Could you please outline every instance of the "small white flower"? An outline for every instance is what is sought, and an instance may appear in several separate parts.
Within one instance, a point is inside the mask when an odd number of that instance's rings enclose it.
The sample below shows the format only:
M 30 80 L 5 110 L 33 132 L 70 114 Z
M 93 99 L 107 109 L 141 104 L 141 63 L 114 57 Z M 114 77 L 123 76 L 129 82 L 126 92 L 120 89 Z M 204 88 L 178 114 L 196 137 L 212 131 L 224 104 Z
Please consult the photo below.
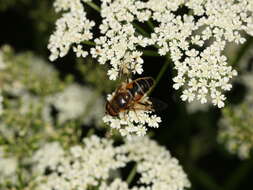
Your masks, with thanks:
M 224 107 L 224 100 L 226 99 L 224 95 L 217 91 L 216 91 L 212 93 L 211 96 L 213 100 L 212 101 L 213 104 L 218 106 L 218 108 L 220 108 Z
M 223 78 L 218 82 L 220 87 L 224 90 L 228 91 L 231 90 L 232 86 L 233 85 L 229 84 L 228 85 L 229 79 L 230 78 L 226 77 L 224 78 Z
M 177 90 L 178 89 L 184 84 L 185 80 L 186 79 L 181 76 L 176 76 L 178 77 L 173 78 L 173 80 L 175 83 L 174 85 L 173 83 L 173 88 Z
M 143 71 L 142 64 L 137 64 L 136 63 L 135 68 L 134 70 L 137 72 L 135 73 L 141 74 Z
M 148 125 L 151 127 L 157 128 L 160 126 L 157 124 L 161 122 L 161 118 L 154 115 L 152 115 L 150 119 L 149 117 Z
M 201 89 L 199 94 L 197 96 L 197 100 L 200 100 L 201 104 L 203 104 L 207 103 L 207 97 L 206 99 L 207 89 L 202 87 L 202 89 Z
M 147 128 L 145 127 L 138 127 L 138 131 L 136 132 L 137 136 L 144 136 L 146 134 Z
M 113 68 L 108 71 L 109 79 L 112 80 L 116 80 L 118 75 L 119 75 L 119 71 Z
M 204 42 L 203 39 L 202 41 L 200 35 L 196 35 L 192 37 L 191 42 L 193 44 L 195 44 L 199 46 L 203 46 Z
M 191 87 L 192 91 L 197 91 L 199 86 L 200 86 L 198 82 L 195 78 L 191 79 L 189 82 L 189 86 Z
M 183 95 L 181 95 L 181 99 L 184 101 L 187 101 L 188 99 L 188 102 L 192 102 L 195 98 L 195 94 L 190 90 L 184 90 L 183 93 Z
M 78 47 L 73 47 L 73 51 L 76 52 L 76 56 L 79 57 L 83 57 L 83 58 L 87 56 L 88 54 L 88 52 L 82 50 L 82 46 L 80 45 L 76 46 Z

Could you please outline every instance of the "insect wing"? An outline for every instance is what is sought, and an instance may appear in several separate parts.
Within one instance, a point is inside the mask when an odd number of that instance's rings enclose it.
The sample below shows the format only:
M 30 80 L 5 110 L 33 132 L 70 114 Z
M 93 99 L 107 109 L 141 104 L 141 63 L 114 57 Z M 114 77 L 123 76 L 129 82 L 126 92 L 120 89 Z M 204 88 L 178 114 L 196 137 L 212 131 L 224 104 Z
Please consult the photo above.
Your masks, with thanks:
M 152 107 L 154 110 L 159 112 L 160 111 L 164 111 L 166 108 L 167 110 L 168 104 L 158 99 L 151 97 L 149 97 L 149 101 L 152 103 Z

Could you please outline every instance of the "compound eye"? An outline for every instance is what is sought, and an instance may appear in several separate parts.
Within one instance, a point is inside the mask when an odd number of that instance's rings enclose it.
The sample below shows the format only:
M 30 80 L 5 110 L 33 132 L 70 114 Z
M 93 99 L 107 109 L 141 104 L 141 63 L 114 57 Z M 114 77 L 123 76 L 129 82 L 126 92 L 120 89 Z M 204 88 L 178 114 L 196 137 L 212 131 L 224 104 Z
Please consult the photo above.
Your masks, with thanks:
M 117 105 L 121 107 L 121 108 L 125 106 L 127 103 L 127 102 L 124 98 L 124 96 L 120 95 L 122 96 L 118 96 L 116 99 Z
M 125 106 L 127 103 L 125 99 L 121 98 L 120 100 L 120 104 L 121 106 Z

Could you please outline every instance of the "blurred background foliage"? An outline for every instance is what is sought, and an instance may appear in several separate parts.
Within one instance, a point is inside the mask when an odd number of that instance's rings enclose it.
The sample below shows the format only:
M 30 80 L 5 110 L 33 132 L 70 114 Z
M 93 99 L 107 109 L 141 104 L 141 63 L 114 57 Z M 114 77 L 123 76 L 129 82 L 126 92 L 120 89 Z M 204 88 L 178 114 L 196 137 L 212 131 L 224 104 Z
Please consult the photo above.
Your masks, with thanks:
M 2 94 L 6 98 L 3 103 L 4 111 L 1 117 L 0 136 L 0 144 L 8 155 L 15 155 L 20 162 L 22 167 L 29 167 L 22 158 L 31 154 L 43 142 L 58 139 L 65 147 L 78 141 L 88 133 L 93 133 L 94 125 L 103 126 L 100 122 L 95 122 L 95 116 L 90 122 L 82 121 L 83 116 L 88 114 L 85 110 L 66 121 L 59 121 L 56 116 L 65 111 L 49 100 L 72 85 L 85 87 L 94 98 L 84 103 L 88 108 L 95 103 L 98 97 L 105 99 L 106 94 L 113 91 L 119 83 L 119 81 L 112 82 L 108 80 L 105 66 L 94 64 L 95 60 L 90 58 L 78 59 L 71 53 L 53 63 L 48 63 L 48 52 L 47 47 L 48 39 L 54 28 L 54 23 L 57 17 L 53 10 L 51 0 L 36 1 L 32 0 L 0 0 L 0 22 L 2 26 L 0 32 L 0 46 L 5 60 L 8 64 L 6 69 L 0 72 L 0 79 Z M 225 108 L 221 110 L 208 105 L 203 106 L 194 103 L 188 104 L 181 101 L 179 93 L 172 88 L 173 64 L 170 64 L 151 96 L 160 99 L 168 104 L 168 109 L 160 113 L 163 122 L 158 129 L 153 129 L 151 135 L 156 141 L 165 146 L 171 151 L 172 155 L 179 159 L 192 183 L 192 190 L 229 190 L 244 189 L 253 185 L 252 179 L 253 173 L 253 159 L 250 155 L 253 144 L 253 122 L 252 118 L 253 106 L 253 39 L 248 36 L 248 41 L 242 46 L 229 45 L 225 53 L 229 60 L 229 63 L 239 71 L 239 77 L 234 81 L 233 90 L 228 94 Z M 165 62 L 165 57 L 148 57 L 144 58 L 144 76 L 156 77 Z M 16 185 L 17 189 L 24 189 L 26 182 L 26 174 L 16 173 L 22 183 Z M 49 119 L 43 114 L 44 109 L 48 109 L 54 118 Z M 104 128 L 95 128 L 95 133 L 102 134 L 106 133 Z M 0 187 L 11 189 L 11 181 Z M 103 112 L 104 101 L 99 102 Z M 230 126 L 235 126 L 232 130 Z M 10 46 L 2 46 L 6 44 Z

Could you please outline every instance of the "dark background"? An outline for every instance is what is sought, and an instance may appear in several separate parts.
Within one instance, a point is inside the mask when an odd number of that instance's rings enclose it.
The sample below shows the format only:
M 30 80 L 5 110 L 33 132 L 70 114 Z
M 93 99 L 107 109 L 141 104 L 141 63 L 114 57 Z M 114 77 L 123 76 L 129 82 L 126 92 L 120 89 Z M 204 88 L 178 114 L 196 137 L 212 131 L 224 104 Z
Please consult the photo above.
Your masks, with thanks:
M 229 154 L 226 150 L 223 145 L 217 143 L 218 122 L 221 115 L 221 110 L 214 107 L 212 107 L 206 111 L 200 111 L 190 115 L 187 111 L 185 103 L 180 100 L 180 92 L 175 91 L 172 87 L 172 77 L 174 72 L 171 63 L 153 92 L 152 96 L 161 100 L 168 104 L 168 108 L 160 113 L 163 121 L 158 129 L 153 130 L 153 138 L 157 140 L 160 144 L 166 146 L 170 151 L 173 156 L 179 159 L 189 177 L 192 184 L 192 189 L 201 190 L 228 190 L 245 189 L 253 186 L 253 159 L 242 161 L 237 156 Z M 54 22 L 57 17 L 52 8 L 52 2 L 48 0 L 39 1 L 25 0 L 1 0 L 0 5 L 0 21 L 1 25 L 0 34 L 0 47 L 4 44 L 9 44 L 14 48 L 16 52 L 31 51 L 40 56 L 48 59 L 49 52 L 47 48 L 48 39 L 54 28 Z M 52 63 L 63 75 L 70 73 L 75 74 L 77 82 L 86 83 L 79 76 L 78 70 L 75 67 L 75 59 L 73 53 L 69 53 L 66 57 L 59 59 Z M 156 78 L 165 61 L 164 57 L 144 57 L 144 76 L 151 76 Z M 243 92 L 240 86 L 234 85 L 233 90 L 228 95 L 229 97 L 226 103 L 232 102 L 240 102 L 241 95 L 238 91 Z

